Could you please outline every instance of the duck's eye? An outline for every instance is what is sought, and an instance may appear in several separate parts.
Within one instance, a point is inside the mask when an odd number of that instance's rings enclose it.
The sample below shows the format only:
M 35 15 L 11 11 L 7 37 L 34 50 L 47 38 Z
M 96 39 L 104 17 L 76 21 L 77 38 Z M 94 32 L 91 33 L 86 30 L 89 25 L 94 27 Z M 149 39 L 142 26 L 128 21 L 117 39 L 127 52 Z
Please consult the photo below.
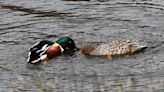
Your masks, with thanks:
M 69 43 L 72 43 L 70 40 Z

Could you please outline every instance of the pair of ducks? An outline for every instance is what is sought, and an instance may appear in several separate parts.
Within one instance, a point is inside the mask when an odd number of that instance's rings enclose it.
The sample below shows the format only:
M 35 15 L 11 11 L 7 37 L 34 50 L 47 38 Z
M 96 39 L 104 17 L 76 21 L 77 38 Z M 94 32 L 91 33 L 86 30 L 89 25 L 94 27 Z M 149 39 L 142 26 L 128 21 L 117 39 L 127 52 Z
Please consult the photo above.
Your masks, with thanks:
M 54 42 L 53 42 L 45 40 L 42 41 L 34 44 L 30 49 L 29 53 L 28 54 L 28 60 L 27 58 L 28 63 L 34 64 L 39 62 L 44 61 L 42 62 L 46 64 L 48 63 L 48 59 L 62 54 L 63 53 L 68 50 L 77 51 L 78 49 L 75 44 L 73 39 L 72 39 L 69 37 L 63 37 Z M 148 46 L 144 45 L 141 45 L 138 41 L 130 40 L 126 40 L 124 41 L 116 41 L 109 43 L 102 44 L 96 47 L 90 46 L 89 45 L 82 48 L 82 50 L 83 54 L 87 55 L 104 56 L 108 56 L 106 57 L 110 60 L 112 60 L 112 56 L 123 55 L 129 55 L 143 50 Z

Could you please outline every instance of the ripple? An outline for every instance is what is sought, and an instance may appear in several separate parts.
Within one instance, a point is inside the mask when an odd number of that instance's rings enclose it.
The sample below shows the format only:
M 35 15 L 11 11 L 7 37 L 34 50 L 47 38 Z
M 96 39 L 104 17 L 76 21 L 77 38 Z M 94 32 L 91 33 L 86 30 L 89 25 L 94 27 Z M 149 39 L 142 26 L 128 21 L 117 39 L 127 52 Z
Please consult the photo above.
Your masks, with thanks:
M 39 17 L 61 17 L 66 15 L 69 13 L 60 13 L 56 11 L 47 11 L 37 10 L 33 8 L 26 8 L 21 6 L 17 6 L 9 5 L 0 4 L 0 7 L 4 9 L 9 9 L 13 11 L 19 11 L 24 12 L 28 14 L 36 14 L 38 18 Z

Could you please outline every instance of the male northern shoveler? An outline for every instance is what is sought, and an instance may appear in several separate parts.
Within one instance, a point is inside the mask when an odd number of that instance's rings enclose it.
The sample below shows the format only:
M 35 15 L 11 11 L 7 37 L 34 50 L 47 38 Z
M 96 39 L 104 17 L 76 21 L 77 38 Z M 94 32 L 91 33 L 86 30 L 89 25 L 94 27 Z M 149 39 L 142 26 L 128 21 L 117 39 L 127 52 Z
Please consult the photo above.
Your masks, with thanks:
M 44 40 L 40 42 L 35 43 L 30 49 L 29 53 L 28 54 L 28 60 L 27 58 L 28 63 L 34 64 L 35 63 L 43 61 L 47 61 L 48 58 L 53 58 L 51 57 L 57 56 L 61 54 L 66 50 L 73 50 L 73 51 L 77 50 L 77 46 L 76 48 L 74 41 L 71 38 L 67 37 L 63 37 L 61 38 L 55 42 L 56 43 L 50 41 Z
M 101 44 L 101 45 L 95 48 L 91 46 L 85 46 L 82 50 L 83 54 L 88 55 L 93 55 L 102 56 L 100 55 L 104 56 L 107 56 L 109 60 L 112 60 L 112 56 L 125 55 L 129 55 L 134 53 L 139 52 L 143 50 L 148 46 L 144 45 L 143 45 L 136 40 L 127 40 L 123 41 L 114 41 L 110 43 Z

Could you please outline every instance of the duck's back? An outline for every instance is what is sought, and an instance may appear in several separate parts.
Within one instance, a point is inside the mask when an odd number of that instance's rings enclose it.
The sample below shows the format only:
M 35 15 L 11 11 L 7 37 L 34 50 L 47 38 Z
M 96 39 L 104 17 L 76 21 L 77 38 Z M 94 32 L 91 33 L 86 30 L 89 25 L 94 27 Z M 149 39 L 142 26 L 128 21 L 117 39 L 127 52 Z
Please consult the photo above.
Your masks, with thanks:
M 93 50 L 90 54 L 91 55 L 110 55 L 108 54 L 113 55 L 119 55 L 128 54 L 128 53 L 130 54 L 142 49 L 143 47 L 144 49 L 145 45 L 141 45 L 138 41 L 132 40 L 127 40 L 123 41 L 114 41 L 110 43 L 106 43 L 99 46 Z

